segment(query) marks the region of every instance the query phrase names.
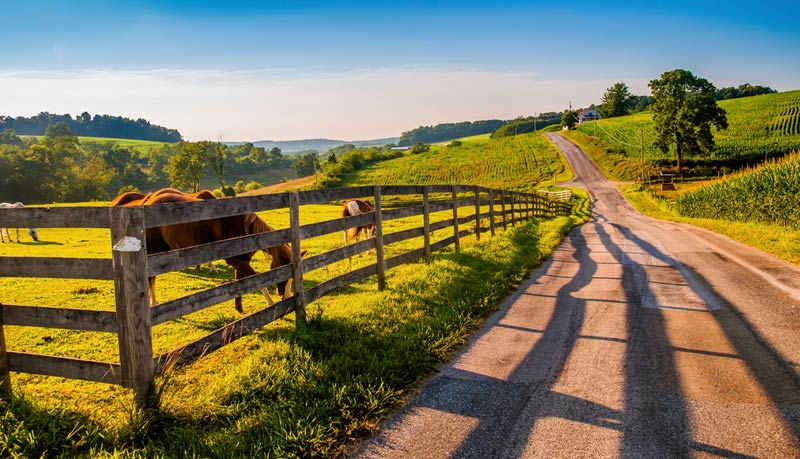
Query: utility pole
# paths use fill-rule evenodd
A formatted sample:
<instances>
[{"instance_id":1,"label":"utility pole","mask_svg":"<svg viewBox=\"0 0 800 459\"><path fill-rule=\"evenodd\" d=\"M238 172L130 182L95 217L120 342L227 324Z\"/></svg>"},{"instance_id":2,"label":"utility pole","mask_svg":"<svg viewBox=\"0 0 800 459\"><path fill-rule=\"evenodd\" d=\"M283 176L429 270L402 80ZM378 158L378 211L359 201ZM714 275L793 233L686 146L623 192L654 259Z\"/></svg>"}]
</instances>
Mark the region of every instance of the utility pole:
<instances>
[{"instance_id":1,"label":"utility pole","mask_svg":"<svg viewBox=\"0 0 800 459\"><path fill-rule=\"evenodd\" d=\"M534 113L533 128L533 132L536 132L536 122L537 116L535 111Z\"/></svg>"}]
</instances>

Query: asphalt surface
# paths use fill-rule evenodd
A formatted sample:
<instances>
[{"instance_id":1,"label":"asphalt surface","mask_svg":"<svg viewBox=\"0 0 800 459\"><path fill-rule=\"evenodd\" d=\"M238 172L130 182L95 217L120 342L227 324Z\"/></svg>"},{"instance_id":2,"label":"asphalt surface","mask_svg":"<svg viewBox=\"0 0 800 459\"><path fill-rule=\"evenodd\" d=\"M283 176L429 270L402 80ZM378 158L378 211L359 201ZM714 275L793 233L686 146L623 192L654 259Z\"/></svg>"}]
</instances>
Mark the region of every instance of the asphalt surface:
<instances>
[{"instance_id":1,"label":"asphalt surface","mask_svg":"<svg viewBox=\"0 0 800 459\"><path fill-rule=\"evenodd\" d=\"M637 213L576 146L557 134L548 134L552 142L563 151L577 176L570 184L588 189L593 201L593 220L572 231L546 264L537 270L485 325L456 360L422 386L416 396L352 456L360 458L574 458L588 457L665 458L681 457L800 458L800 269L722 236L690 226L654 220Z\"/></svg>"}]
</instances>

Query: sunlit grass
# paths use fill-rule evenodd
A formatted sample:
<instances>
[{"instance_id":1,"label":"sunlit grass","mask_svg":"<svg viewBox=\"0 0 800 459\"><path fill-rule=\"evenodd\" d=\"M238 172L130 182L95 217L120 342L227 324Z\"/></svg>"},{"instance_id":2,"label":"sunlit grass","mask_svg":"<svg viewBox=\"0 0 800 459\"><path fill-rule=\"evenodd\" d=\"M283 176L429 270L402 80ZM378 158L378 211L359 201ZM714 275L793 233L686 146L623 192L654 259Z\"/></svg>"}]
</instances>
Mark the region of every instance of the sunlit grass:
<instances>
[{"instance_id":1,"label":"sunlit grass","mask_svg":"<svg viewBox=\"0 0 800 459\"><path fill-rule=\"evenodd\" d=\"M588 216L588 201L584 194L576 216L537 221L497 231L496 237L464 238L459 255L451 248L435 254L430 264L416 262L387 271L387 289L379 292L374 278L347 287L308 306L309 328L296 331L292 314L208 355L189 367L167 373L156 382L162 388L161 409L150 414L135 411L129 390L109 385L30 375L13 375L16 397L0 420L0 453L13 457L99 456L134 457L335 457L348 441L375 429L379 418L400 404L414 384L452 355L505 295L553 250L565 232ZM116 356L115 339L102 334L7 327L6 336L10 349L60 354L79 354L109 361ZM154 328L155 352L165 351L235 319L232 304L222 304ZM15 302L43 304L58 300L73 307L112 307L106 286L92 287L65 281L54 289L31 285L14 291ZM230 279L229 269L218 275L189 269L159 277L157 290L165 300ZM59 242L58 256L80 256L67 231L42 229L46 241ZM336 205L302 207L302 223L337 218L341 209ZM311 255L342 245L340 232L305 242ZM288 226L288 212L280 210L262 213L264 218L277 228ZM386 233L419 225L422 218L386 222ZM81 238L107 248L111 243L103 230L95 230ZM421 246L420 240L387 247L387 256ZM263 298L255 294L246 296L245 311L263 307ZM12 244L4 254L19 254L38 246ZM310 285L331 274L321 269L306 275ZM355 266L372 262L372 254L352 259ZM15 279L8 277L0 287L4 293ZM329 270L346 272L343 261ZM265 269L261 256L255 269ZM449 236L443 231L433 239ZM444 213L435 218L450 218Z\"/></svg>"}]
</instances>

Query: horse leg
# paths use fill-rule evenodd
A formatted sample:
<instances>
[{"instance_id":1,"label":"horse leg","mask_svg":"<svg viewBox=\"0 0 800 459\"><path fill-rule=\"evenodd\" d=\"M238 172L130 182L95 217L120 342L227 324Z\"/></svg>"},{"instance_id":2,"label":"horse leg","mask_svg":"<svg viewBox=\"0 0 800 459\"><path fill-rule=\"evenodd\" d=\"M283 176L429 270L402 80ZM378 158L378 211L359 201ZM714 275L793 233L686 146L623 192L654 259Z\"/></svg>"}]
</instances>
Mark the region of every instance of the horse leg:
<instances>
[{"instance_id":1,"label":"horse leg","mask_svg":"<svg viewBox=\"0 0 800 459\"><path fill-rule=\"evenodd\" d=\"M19 243L20 243L19 234L19 229L17 226L16 231L16 242ZM9 241L10 239L10 234L9 236Z\"/></svg>"},{"instance_id":2,"label":"horse leg","mask_svg":"<svg viewBox=\"0 0 800 459\"><path fill-rule=\"evenodd\" d=\"M293 289L292 291L293 283L293 278L289 278L285 287L283 298L288 298L293 295Z\"/></svg>"},{"instance_id":3,"label":"horse leg","mask_svg":"<svg viewBox=\"0 0 800 459\"><path fill-rule=\"evenodd\" d=\"M5 239L3 237L4 228L0 227L0 242L5 243ZM9 238L10 239L10 235ZM8 241L10 242L10 240ZM7 230L6 231L7 233Z\"/></svg>"},{"instance_id":4,"label":"horse leg","mask_svg":"<svg viewBox=\"0 0 800 459\"><path fill-rule=\"evenodd\" d=\"M151 307L156 305L157 303L155 292L155 276L152 276L148 278L148 290L149 304Z\"/></svg>"},{"instance_id":5,"label":"horse leg","mask_svg":"<svg viewBox=\"0 0 800 459\"><path fill-rule=\"evenodd\" d=\"M235 274L235 279L239 280L257 273L255 271L250 265L248 261L240 260L232 260L226 259L226 262L234 268ZM235 308L238 313L243 313L243 308L242 297L240 296L235 298ZM268 306L275 304L268 292L267 288L265 287L260 290L264 295Z\"/></svg>"}]
</instances>

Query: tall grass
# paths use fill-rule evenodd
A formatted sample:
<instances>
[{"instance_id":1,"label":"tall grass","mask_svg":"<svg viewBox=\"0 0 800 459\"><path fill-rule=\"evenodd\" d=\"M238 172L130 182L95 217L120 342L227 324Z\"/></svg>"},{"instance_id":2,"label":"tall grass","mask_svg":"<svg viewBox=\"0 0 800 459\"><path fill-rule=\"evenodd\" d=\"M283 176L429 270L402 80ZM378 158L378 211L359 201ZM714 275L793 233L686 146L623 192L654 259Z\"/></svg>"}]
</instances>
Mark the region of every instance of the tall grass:
<instances>
[{"instance_id":1,"label":"tall grass","mask_svg":"<svg viewBox=\"0 0 800 459\"><path fill-rule=\"evenodd\" d=\"M679 195L675 203L678 212L684 216L749 222L771 223L800 229L800 153L795 153L782 159L769 161L762 166L748 169L716 183Z\"/></svg>"}]
</instances>

